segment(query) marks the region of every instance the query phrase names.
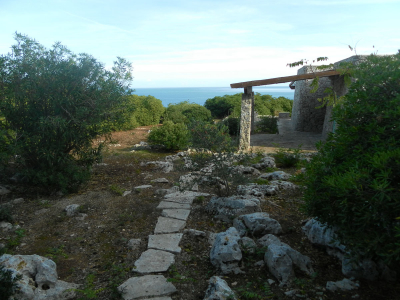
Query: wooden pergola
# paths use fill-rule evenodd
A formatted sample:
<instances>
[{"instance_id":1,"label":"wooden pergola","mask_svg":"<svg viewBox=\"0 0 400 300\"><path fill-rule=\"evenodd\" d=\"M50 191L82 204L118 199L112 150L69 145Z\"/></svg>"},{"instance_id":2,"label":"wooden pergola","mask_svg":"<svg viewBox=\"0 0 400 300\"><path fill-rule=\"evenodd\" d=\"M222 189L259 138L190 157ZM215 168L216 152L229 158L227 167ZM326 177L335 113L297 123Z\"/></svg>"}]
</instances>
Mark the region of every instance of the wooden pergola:
<instances>
[{"instance_id":1,"label":"wooden pergola","mask_svg":"<svg viewBox=\"0 0 400 300\"><path fill-rule=\"evenodd\" d=\"M256 86L270 85L275 84L291 82L289 86L291 89L295 89L293 83L300 80L313 79L317 77L327 77L339 75L341 74L338 71L332 70L330 71L315 72L299 75L273 78L269 79L258 80L236 83L230 84L231 88L244 88L244 92L242 95L242 101L240 127L240 134L239 149L246 151L250 146L250 135L254 128L254 98L253 87Z\"/></svg>"}]
</instances>

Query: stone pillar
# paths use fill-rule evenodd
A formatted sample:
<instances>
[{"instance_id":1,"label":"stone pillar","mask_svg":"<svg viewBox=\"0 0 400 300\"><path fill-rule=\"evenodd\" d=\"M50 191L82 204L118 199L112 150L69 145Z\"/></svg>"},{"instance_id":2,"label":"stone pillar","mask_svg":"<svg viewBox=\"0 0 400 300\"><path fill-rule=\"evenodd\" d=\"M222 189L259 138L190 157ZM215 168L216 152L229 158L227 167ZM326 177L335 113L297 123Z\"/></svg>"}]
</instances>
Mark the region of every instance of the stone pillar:
<instances>
[{"instance_id":1,"label":"stone pillar","mask_svg":"<svg viewBox=\"0 0 400 300\"><path fill-rule=\"evenodd\" d=\"M242 96L241 109L240 132L239 146L239 150L243 151L247 151L250 147L250 139L252 120L252 110L254 98L254 92L252 92L252 87L245 87Z\"/></svg>"}]
</instances>

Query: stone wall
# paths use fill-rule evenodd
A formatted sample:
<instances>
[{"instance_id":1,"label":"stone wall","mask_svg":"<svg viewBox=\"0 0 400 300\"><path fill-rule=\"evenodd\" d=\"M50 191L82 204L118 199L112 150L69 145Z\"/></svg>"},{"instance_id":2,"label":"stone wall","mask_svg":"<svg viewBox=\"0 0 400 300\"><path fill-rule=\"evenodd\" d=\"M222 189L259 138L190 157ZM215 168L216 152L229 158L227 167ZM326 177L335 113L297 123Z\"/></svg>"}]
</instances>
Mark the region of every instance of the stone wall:
<instances>
[{"instance_id":1,"label":"stone wall","mask_svg":"<svg viewBox=\"0 0 400 300\"><path fill-rule=\"evenodd\" d=\"M292 126L293 130L298 131L313 132L322 133L325 117L326 107L315 109L322 104L316 99L325 97L327 95L323 92L326 88L331 86L330 78L324 77L319 79L319 87L315 93L311 93L312 88L310 87L312 79L296 81L294 99L292 111ZM314 72L318 72L314 66L304 66L298 70L298 75L300 75Z\"/></svg>"},{"instance_id":2,"label":"stone wall","mask_svg":"<svg viewBox=\"0 0 400 300\"><path fill-rule=\"evenodd\" d=\"M338 98L348 93L348 88L344 82L343 76L332 76L328 78L331 80L331 85ZM322 135L322 139L325 140L328 136L329 132L333 132L337 124L333 124L331 119L332 115L332 106L327 106L325 116L323 127ZM353 56L335 63L334 66L336 69L339 68L341 63L349 63L357 64L361 62L366 56L362 56Z\"/></svg>"}]
</instances>

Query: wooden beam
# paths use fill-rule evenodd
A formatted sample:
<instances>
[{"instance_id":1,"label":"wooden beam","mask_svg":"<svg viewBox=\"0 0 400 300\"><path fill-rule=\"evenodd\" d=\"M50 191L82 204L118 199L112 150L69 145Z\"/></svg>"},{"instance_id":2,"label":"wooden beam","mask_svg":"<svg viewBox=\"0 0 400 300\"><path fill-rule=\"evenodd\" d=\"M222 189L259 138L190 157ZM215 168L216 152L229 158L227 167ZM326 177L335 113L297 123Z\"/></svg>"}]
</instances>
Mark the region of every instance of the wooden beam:
<instances>
[{"instance_id":1,"label":"wooden beam","mask_svg":"<svg viewBox=\"0 0 400 300\"><path fill-rule=\"evenodd\" d=\"M338 71L325 71L321 72L317 72L291 76L281 77L269 79L259 80L250 81L246 82L236 83L230 84L231 88L244 88L254 86L270 85L273 84L283 83L300 80L311 79L315 78L316 77L325 77L337 75L341 75Z\"/></svg>"}]
</instances>

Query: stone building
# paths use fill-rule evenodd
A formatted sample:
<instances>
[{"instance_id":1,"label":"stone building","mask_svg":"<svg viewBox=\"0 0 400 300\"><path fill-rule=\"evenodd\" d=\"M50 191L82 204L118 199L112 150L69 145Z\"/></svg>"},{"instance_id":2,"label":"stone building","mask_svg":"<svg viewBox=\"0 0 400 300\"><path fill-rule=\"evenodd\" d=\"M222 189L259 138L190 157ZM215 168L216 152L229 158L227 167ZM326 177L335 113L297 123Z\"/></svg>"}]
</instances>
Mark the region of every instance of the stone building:
<instances>
[{"instance_id":1,"label":"stone building","mask_svg":"<svg viewBox=\"0 0 400 300\"><path fill-rule=\"evenodd\" d=\"M254 127L254 93L251 87L281 83L291 82L290 87L295 89L291 120L293 131L321 133L323 141L334 129L336 125L331 121L332 107L326 106L319 108L315 108L322 105L317 99L327 96L326 89L331 88L336 94L338 98L344 95L348 92L348 87L344 84L344 79L337 70L341 63L349 62L355 64L359 63L365 56L356 55L340 61L336 62L330 70L319 71L313 66L304 66L298 70L297 75L291 76L237 83L231 84L231 88L244 88L244 92L242 96L240 143L239 148L246 151L250 146L250 136L251 132ZM316 92L312 93L311 83L315 77L319 77L319 85Z\"/></svg>"}]
</instances>

